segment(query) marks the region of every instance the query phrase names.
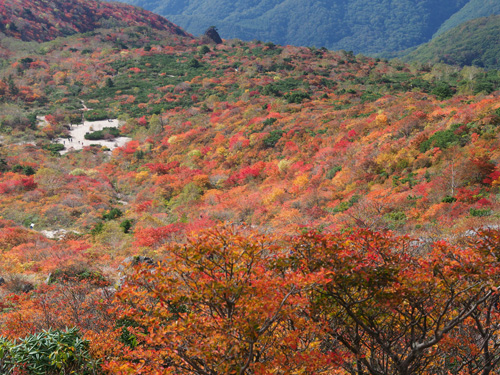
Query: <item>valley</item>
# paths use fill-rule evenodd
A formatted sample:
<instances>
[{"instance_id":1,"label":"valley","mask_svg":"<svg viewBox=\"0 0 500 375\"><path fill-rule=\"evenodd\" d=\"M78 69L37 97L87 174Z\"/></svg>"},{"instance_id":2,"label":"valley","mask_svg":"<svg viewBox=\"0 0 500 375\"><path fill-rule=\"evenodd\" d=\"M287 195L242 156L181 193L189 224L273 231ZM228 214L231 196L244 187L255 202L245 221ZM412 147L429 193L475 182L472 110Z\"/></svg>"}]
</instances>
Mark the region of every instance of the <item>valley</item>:
<instances>
[{"instance_id":1,"label":"valley","mask_svg":"<svg viewBox=\"0 0 500 375\"><path fill-rule=\"evenodd\" d=\"M0 373L11 374L310 374L347 375L414 374L455 375L500 373L498 290L500 279L500 72L493 67L451 65L428 59L407 61L371 57L342 50L281 44L277 41L225 39L219 45L204 37L195 37L160 16L124 4L77 0L34 2L27 13L25 1L0 0L0 137ZM493 16L483 25L495 29Z\"/></svg>"}]
</instances>

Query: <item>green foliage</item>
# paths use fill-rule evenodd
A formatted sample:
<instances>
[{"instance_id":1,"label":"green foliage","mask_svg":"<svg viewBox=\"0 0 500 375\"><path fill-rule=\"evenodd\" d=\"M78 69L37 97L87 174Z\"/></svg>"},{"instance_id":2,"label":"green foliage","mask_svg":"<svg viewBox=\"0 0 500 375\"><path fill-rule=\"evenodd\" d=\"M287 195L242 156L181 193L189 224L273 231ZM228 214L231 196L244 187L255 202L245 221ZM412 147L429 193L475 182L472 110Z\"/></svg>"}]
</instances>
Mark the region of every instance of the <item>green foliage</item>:
<instances>
[{"instance_id":1,"label":"green foliage","mask_svg":"<svg viewBox=\"0 0 500 375\"><path fill-rule=\"evenodd\" d=\"M124 233L129 233L129 232L132 226L133 222L133 221L129 219L125 219L120 223L120 227L122 228Z\"/></svg>"},{"instance_id":2,"label":"green foliage","mask_svg":"<svg viewBox=\"0 0 500 375\"><path fill-rule=\"evenodd\" d=\"M332 211L334 213L338 213L343 212L347 210L360 200L360 196L358 195L353 195L348 201L344 201L338 204Z\"/></svg>"},{"instance_id":3,"label":"green foliage","mask_svg":"<svg viewBox=\"0 0 500 375\"><path fill-rule=\"evenodd\" d=\"M192 58L189 62L188 65L190 68L194 68L196 69L201 67L202 65L196 58Z\"/></svg>"},{"instance_id":4,"label":"green foliage","mask_svg":"<svg viewBox=\"0 0 500 375\"><path fill-rule=\"evenodd\" d=\"M57 283L57 282L62 283L70 281L78 281L87 280L87 281L101 284L105 283L105 278L100 272L88 269L88 268L82 265L75 265L64 268L60 268L53 271L50 275L47 282L48 284Z\"/></svg>"},{"instance_id":5,"label":"green foliage","mask_svg":"<svg viewBox=\"0 0 500 375\"><path fill-rule=\"evenodd\" d=\"M492 213L491 209L483 208L484 209L474 208L470 208L469 211L470 215L476 217L483 217L490 216Z\"/></svg>"},{"instance_id":6,"label":"green foliage","mask_svg":"<svg viewBox=\"0 0 500 375\"><path fill-rule=\"evenodd\" d=\"M470 0L465 6L444 22L436 33L435 37L440 35L468 21L488 16L500 14L500 3L496 1Z\"/></svg>"},{"instance_id":7,"label":"green foliage","mask_svg":"<svg viewBox=\"0 0 500 375\"><path fill-rule=\"evenodd\" d=\"M500 39L497 37L500 31L500 15L484 18L475 19L462 24L436 37L407 55L404 59L410 61L417 61L425 63L433 63L440 62L453 65L482 67L488 69L500 69ZM500 14L500 6L498 6L498 11Z\"/></svg>"},{"instance_id":8,"label":"green foliage","mask_svg":"<svg viewBox=\"0 0 500 375\"><path fill-rule=\"evenodd\" d=\"M27 176L34 175L36 172L33 167L25 165L17 164L11 168L12 172L18 172L22 173Z\"/></svg>"},{"instance_id":9,"label":"green foliage","mask_svg":"<svg viewBox=\"0 0 500 375\"><path fill-rule=\"evenodd\" d=\"M53 143L45 146L43 148L49 151L54 154L56 154L65 149L65 147L63 144L57 143Z\"/></svg>"},{"instance_id":10,"label":"green foliage","mask_svg":"<svg viewBox=\"0 0 500 375\"><path fill-rule=\"evenodd\" d=\"M279 141L284 133L285 132L279 129L274 129L276 130L271 131L269 135L265 138L264 137L263 143L266 148L273 148Z\"/></svg>"},{"instance_id":11,"label":"green foliage","mask_svg":"<svg viewBox=\"0 0 500 375\"><path fill-rule=\"evenodd\" d=\"M419 44L428 41L441 24L466 4L469 0L445 0L437 2L426 1L422 2L409 1L401 2L395 7L390 1L372 0L323 1L319 0L308 1L294 0L286 2L286 6L279 0L249 2L241 0L236 0L229 8L223 0L189 0L182 2L175 0L126 0L130 3L159 12L168 19L184 28L195 35L202 35L207 27L206 20L210 19L217 24L221 35L227 39L259 40L270 41L283 45L322 46L336 50L353 50L364 53L379 53L385 51L400 51ZM274 52L273 48L269 47L268 52ZM272 27L268 26L271 19Z\"/></svg>"},{"instance_id":12,"label":"green foliage","mask_svg":"<svg viewBox=\"0 0 500 375\"><path fill-rule=\"evenodd\" d=\"M91 110L84 113L85 120L90 121L98 121L105 120L111 118L109 114L106 111L102 110Z\"/></svg>"},{"instance_id":13,"label":"green foliage","mask_svg":"<svg viewBox=\"0 0 500 375\"><path fill-rule=\"evenodd\" d=\"M275 123L278 120L275 118L270 118L266 119L263 123L265 126L269 126Z\"/></svg>"},{"instance_id":14,"label":"green foliage","mask_svg":"<svg viewBox=\"0 0 500 375\"><path fill-rule=\"evenodd\" d=\"M305 92L304 92L297 91L286 94L284 96L288 103L292 103L299 104L303 102L304 100L309 99L310 99L310 95L309 94Z\"/></svg>"},{"instance_id":15,"label":"green foliage","mask_svg":"<svg viewBox=\"0 0 500 375\"><path fill-rule=\"evenodd\" d=\"M120 136L120 131L118 128L112 127L106 127L101 130L92 132L93 133L86 133L84 136L85 139L90 140L99 140L112 138Z\"/></svg>"},{"instance_id":16,"label":"green foliage","mask_svg":"<svg viewBox=\"0 0 500 375\"><path fill-rule=\"evenodd\" d=\"M420 147L420 151L424 153L432 147L437 147L441 149L445 149L454 145L459 145L463 146L469 141L469 137L466 135L460 135L456 134L454 129L447 129L449 130L439 131L435 133L425 141L421 143Z\"/></svg>"},{"instance_id":17,"label":"green foliage","mask_svg":"<svg viewBox=\"0 0 500 375\"><path fill-rule=\"evenodd\" d=\"M443 201L441 202L446 203L453 203L457 201L457 199L455 197L451 196L447 196L441 200Z\"/></svg>"},{"instance_id":18,"label":"green foliage","mask_svg":"<svg viewBox=\"0 0 500 375\"><path fill-rule=\"evenodd\" d=\"M438 99L443 100L447 99L453 96L453 91L448 83L444 82L440 82L431 92L434 96L435 95Z\"/></svg>"},{"instance_id":19,"label":"green foliage","mask_svg":"<svg viewBox=\"0 0 500 375\"><path fill-rule=\"evenodd\" d=\"M342 170L342 166L335 166L333 167L327 171L326 176L327 179L331 179L334 178L337 173Z\"/></svg>"},{"instance_id":20,"label":"green foliage","mask_svg":"<svg viewBox=\"0 0 500 375\"><path fill-rule=\"evenodd\" d=\"M0 365L4 374L13 373L22 373L26 372L32 375L50 375L76 373L84 375L87 374L93 374L97 368L97 363L91 357L89 350L89 342L81 338L78 328L69 328L64 331L56 330L43 331L37 334L31 335L19 340L19 343L11 343L4 338L0 338Z\"/></svg>"},{"instance_id":21,"label":"green foliage","mask_svg":"<svg viewBox=\"0 0 500 375\"><path fill-rule=\"evenodd\" d=\"M102 222L97 222L93 227L90 232L93 237L94 237L98 235L103 231L104 227L104 223Z\"/></svg>"},{"instance_id":22,"label":"green foliage","mask_svg":"<svg viewBox=\"0 0 500 375\"><path fill-rule=\"evenodd\" d=\"M10 353L11 349L13 346L12 342L11 342L6 338L2 336L0 336L0 373L3 374L8 374L12 365L11 366L12 361Z\"/></svg>"},{"instance_id":23,"label":"green foliage","mask_svg":"<svg viewBox=\"0 0 500 375\"><path fill-rule=\"evenodd\" d=\"M102 219L105 220L113 220L122 216L123 216L123 212L119 209L115 207L103 214Z\"/></svg>"},{"instance_id":24,"label":"green foliage","mask_svg":"<svg viewBox=\"0 0 500 375\"><path fill-rule=\"evenodd\" d=\"M394 211L384 215L384 219L388 224L389 229L393 230L404 225L407 221L407 217L405 213L400 211Z\"/></svg>"},{"instance_id":25,"label":"green foliage","mask_svg":"<svg viewBox=\"0 0 500 375\"><path fill-rule=\"evenodd\" d=\"M199 54L203 56L204 55L210 52L210 48L206 45L202 45L204 46L199 47Z\"/></svg>"}]
</instances>

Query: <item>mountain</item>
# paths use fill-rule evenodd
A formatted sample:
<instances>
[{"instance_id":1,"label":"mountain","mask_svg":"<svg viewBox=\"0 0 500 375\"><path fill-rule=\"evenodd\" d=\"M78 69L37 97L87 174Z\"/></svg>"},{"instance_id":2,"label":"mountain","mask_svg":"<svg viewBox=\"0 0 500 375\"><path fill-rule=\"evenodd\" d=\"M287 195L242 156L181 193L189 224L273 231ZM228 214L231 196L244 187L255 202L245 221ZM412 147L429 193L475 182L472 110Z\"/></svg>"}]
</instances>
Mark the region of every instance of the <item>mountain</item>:
<instances>
[{"instance_id":1,"label":"mountain","mask_svg":"<svg viewBox=\"0 0 500 375\"><path fill-rule=\"evenodd\" d=\"M283 44L323 47L336 50L342 49L371 54L387 51L398 51L427 42L445 21L467 4L469 0L408 0L395 2L386 0L254 0L238 0L230 2L223 0L127 0L126 2L151 10L166 17L197 36L211 25L216 25L224 39L238 38L244 40L260 40Z\"/></svg>"},{"instance_id":2,"label":"mountain","mask_svg":"<svg viewBox=\"0 0 500 375\"><path fill-rule=\"evenodd\" d=\"M188 34L177 26L162 17L147 11L126 4L101 2L96 0L46 0L42 1L10 0L0 0L0 31L7 35L19 38L26 41L30 40L37 41L47 41L58 37L91 31L101 27L146 26L161 30L165 30L177 35L187 36Z\"/></svg>"},{"instance_id":3,"label":"mountain","mask_svg":"<svg viewBox=\"0 0 500 375\"><path fill-rule=\"evenodd\" d=\"M440 35L449 30L465 22L478 18L487 17L493 15L500 15L500 2L496 0L470 0L465 6L443 23L434 36Z\"/></svg>"},{"instance_id":4,"label":"mountain","mask_svg":"<svg viewBox=\"0 0 500 375\"><path fill-rule=\"evenodd\" d=\"M108 6L94 2L63 15L46 0L22 1L45 24L41 26L21 16L4 27L13 36L0 39L0 374L360 374L500 374L498 315L500 273L500 77L497 71L444 65L413 64L318 48L232 40L217 44L148 26L149 12L143 24L129 21L142 13L126 7L99 13ZM80 33L40 42L57 36L58 26L92 21L104 27ZM3 14L22 12L19 8L3 3Z\"/></svg>"},{"instance_id":5,"label":"mountain","mask_svg":"<svg viewBox=\"0 0 500 375\"><path fill-rule=\"evenodd\" d=\"M469 21L446 32L434 38L429 42L421 46L403 58L408 61L418 61L424 63L435 63L440 62L453 65L466 66L474 66L483 67L489 69L500 69L500 15L481 18Z\"/></svg>"}]
</instances>

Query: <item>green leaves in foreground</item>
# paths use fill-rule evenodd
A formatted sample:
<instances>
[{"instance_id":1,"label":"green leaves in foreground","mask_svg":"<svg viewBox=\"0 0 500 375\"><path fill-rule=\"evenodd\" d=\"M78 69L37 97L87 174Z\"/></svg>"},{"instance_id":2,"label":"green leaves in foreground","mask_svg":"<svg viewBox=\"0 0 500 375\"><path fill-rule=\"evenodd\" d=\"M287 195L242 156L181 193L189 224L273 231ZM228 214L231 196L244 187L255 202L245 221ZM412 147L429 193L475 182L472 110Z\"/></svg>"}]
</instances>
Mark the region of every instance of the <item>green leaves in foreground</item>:
<instances>
[{"instance_id":1,"label":"green leaves in foreground","mask_svg":"<svg viewBox=\"0 0 500 375\"><path fill-rule=\"evenodd\" d=\"M0 337L0 372L3 374L14 374L21 370L33 375L62 374L76 373L79 374L96 374L96 362L91 359L89 352L89 342L81 338L77 328L71 328L64 331L54 330L43 331L37 334L31 335L16 342L11 342L3 337Z\"/></svg>"}]
</instances>

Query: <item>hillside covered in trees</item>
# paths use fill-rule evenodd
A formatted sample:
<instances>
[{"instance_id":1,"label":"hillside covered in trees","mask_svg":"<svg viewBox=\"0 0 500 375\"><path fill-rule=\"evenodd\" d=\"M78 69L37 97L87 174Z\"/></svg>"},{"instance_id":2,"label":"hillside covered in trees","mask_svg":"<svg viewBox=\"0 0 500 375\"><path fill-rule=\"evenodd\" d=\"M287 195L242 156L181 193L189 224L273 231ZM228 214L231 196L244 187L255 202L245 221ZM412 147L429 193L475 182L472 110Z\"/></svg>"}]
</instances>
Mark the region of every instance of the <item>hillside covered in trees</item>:
<instances>
[{"instance_id":1,"label":"hillside covered in trees","mask_svg":"<svg viewBox=\"0 0 500 375\"><path fill-rule=\"evenodd\" d=\"M20 40L33 26L19 21L17 32L1 38L0 103L0 373L177 374L448 374L493 373L499 372L498 321L500 178L500 76L498 71L375 59L343 51L231 40L218 45L174 31L131 22L41 42ZM86 140L130 136L128 143L106 147L94 143L77 150L67 149L72 131L81 121L119 120L119 128L88 132Z\"/></svg>"},{"instance_id":2,"label":"hillside covered in trees","mask_svg":"<svg viewBox=\"0 0 500 375\"><path fill-rule=\"evenodd\" d=\"M54 0L29 2L22 0L2 0L0 4L0 31L7 35L27 41L34 40L39 42L52 40L57 37L92 31L100 27L147 26L159 30L167 30L175 34L187 35L184 31L164 18L150 12L116 2L109 3L91 0Z\"/></svg>"},{"instance_id":3,"label":"hillside covered in trees","mask_svg":"<svg viewBox=\"0 0 500 375\"><path fill-rule=\"evenodd\" d=\"M153 11L166 17L195 35L201 35L210 25L216 25L225 39L237 38L249 41L260 40L283 44L323 47L336 50L343 49L366 54L400 51L429 41L443 23L464 7L470 0L417 1L413 0L396 2L376 0L345 0L324 1L284 0L234 1L230 3L220 0L190 0L186 1L166 0L126 0L125 2ZM482 5L482 10L487 12L498 5Z\"/></svg>"},{"instance_id":4,"label":"hillside covered in trees","mask_svg":"<svg viewBox=\"0 0 500 375\"><path fill-rule=\"evenodd\" d=\"M471 0L457 12L442 24L438 31L436 32L435 37L466 22L479 18L488 17L494 15L500 15L500 3L494 0Z\"/></svg>"},{"instance_id":5,"label":"hillside covered in trees","mask_svg":"<svg viewBox=\"0 0 500 375\"><path fill-rule=\"evenodd\" d=\"M476 66L488 69L500 69L500 15L476 19L462 24L444 33L418 48L404 57L405 60L434 64L440 62L452 65L467 66Z\"/></svg>"}]
</instances>

